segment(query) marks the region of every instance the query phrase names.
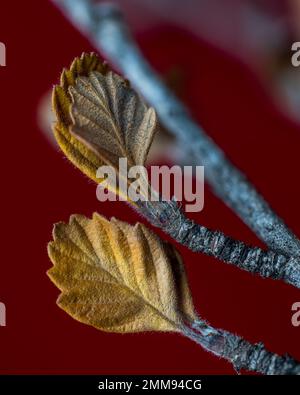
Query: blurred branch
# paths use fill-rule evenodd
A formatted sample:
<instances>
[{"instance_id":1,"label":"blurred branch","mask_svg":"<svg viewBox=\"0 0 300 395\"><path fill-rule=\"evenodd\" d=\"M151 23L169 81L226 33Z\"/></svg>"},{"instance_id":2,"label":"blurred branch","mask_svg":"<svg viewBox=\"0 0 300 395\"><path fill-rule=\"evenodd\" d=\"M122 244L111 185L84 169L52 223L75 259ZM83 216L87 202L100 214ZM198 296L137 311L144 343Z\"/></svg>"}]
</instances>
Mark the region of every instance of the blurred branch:
<instances>
[{"instance_id":1,"label":"blurred branch","mask_svg":"<svg viewBox=\"0 0 300 395\"><path fill-rule=\"evenodd\" d=\"M161 123L177 137L182 148L191 159L193 163L204 164L206 173L206 179L216 194L272 249L287 256L300 256L300 242L287 226L274 212L263 198L249 182L243 174L229 162L221 150L193 120L184 106L162 82L144 58L134 42L118 8L110 4L97 4L89 0L53 0L73 23L76 27L89 36L92 42L124 75L143 96L156 110Z\"/></svg>"}]
</instances>

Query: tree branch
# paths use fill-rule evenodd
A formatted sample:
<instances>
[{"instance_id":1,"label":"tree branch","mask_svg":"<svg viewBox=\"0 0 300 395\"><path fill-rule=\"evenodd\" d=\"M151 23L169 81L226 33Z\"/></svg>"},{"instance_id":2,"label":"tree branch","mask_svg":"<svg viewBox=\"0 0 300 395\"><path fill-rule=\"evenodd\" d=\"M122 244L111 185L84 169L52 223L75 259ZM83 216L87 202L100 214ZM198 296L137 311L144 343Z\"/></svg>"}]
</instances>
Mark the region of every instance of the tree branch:
<instances>
[{"instance_id":1,"label":"tree branch","mask_svg":"<svg viewBox=\"0 0 300 395\"><path fill-rule=\"evenodd\" d=\"M300 364L289 355L281 356L267 351L262 343L252 344L241 337L220 329L215 329L203 320L201 318L190 325L192 326L187 325L182 328L182 334L199 344L205 349L217 356L224 358L233 364L234 367L238 372L243 369L260 373L267 375L300 375Z\"/></svg>"},{"instance_id":2,"label":"tree branch","mask_svg":"<svg viewBox=\"0 0 300 395\"><path fill-rule=\"evenodd\" d=\"M175 200L171 201L143 201L139 202L139 207L142 214L155 226L161 229L179 243L196 252L200 252L214 257L226 263L232 264L242 269L259 275L263 277L281 280L300 289L300 258L296 257L292 257L269 250L264 250L257 247L253 247L232 238L219 231L211 230L187 218Z\"/></svg>"},{"instance_id":3,"label":"tree branch","mask_svg":"<svg viewBox=\"0 0 300 395\"><path fill-rule=\"evenodd\" d=\"M132 38L119 10L111 4L95 4L89 0L53 0L73 22L75 26L88 35L95 46L129 79L132 84L156 110L161 123L179 139L182 147L192 159L193 163L204 164L206 171L206 179L216 195L222 199L271 249L288 256L300 256L300 242L287 226L274 212L241 172L230 163L220 149L193 120L184 106L162 82L144 58Z\"/></svg>"}]
</instances>

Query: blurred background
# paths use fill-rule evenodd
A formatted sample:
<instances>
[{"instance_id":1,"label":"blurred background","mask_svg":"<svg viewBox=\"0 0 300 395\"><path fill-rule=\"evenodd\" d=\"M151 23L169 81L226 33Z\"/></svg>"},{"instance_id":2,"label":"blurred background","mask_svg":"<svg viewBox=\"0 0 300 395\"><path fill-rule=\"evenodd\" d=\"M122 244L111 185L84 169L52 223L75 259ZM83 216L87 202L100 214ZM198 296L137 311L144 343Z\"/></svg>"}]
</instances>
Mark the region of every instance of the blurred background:
<instances>
[{"instance_id":1,"label":"blurred background","mask_svg":"<svg viewBox=\"0 0 300 395\"><path fill-rule=\"evenodd\" d=\"M142 219L122 202L97 202L95 185L70 165L57 148L51 133L52 116L50 101L50 90L57 81L63 67L68 67L74 57L85 51L95 50L87 38L82 36L49 0L18 2L3 1L0 10L0 39L7 47L7 66L0 68L0 106L2 139L1 172L3 183L1 188L3 237L0 270L0 301L7 305L7 326L0 329L0 344L1 350L0 373L100 373L213 374L236 374L229 364L207 353L195 344L177 335L153 333L128 335L105 334L75 321L54 305L59 292L47 278L46 271L51 265L47 255L46 246L51 237L53 223L67 220L72 213L80 213L89 216L95 211L133 223ZM123 0L114 2L119 4L145 56L166 82L187 105L196 119L239 168L243 170L271 205L300 237L299 193L300 101L300 68L291 66L292 43L300 40L300 0L229 0L222 2L214 0ZM291 325L292 304L300 300L300 292L285 284L258 278L205 256L194 254L178 246L184 258L196 306L200 314L214 325L240 334L252 342L263 341L270 350L279 353L287 353L300 360L300 328ZM206 186L204 211L192 214L192 218L206 226L221 230L248 243L264 246L256 237ZM187 160L166 130L157 137L148 164L170 164Z\"/></svg>"}]
</instances>

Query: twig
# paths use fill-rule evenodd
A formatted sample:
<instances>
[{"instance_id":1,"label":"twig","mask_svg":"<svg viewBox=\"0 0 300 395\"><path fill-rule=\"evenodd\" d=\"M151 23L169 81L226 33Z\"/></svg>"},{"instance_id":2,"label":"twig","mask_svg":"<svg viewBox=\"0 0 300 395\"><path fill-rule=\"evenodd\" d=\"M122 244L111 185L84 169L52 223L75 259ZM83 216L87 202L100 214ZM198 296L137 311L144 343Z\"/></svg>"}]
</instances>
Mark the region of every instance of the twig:
<instances>
[{"instance_id":1,"label":"twig","mask_svg":"<svg viewBox=\"0 0 300 395\"><path fill-rule=\"evenodd\" d=\"M280 278L300 288L300 271L298 258L289 258L290 255L300 256L300 243L284 224L271 210L267 204L257 193L240 172L225 159L224 155L192 120L182 105L162 84L144 60L127 32L119 13L110 6L93 7L89 1L79 0L65 0L63 4L77 25L78 23L91 34L97 46L105 51L111 60L118 65L145 97L156 109L163 123L188 145L193 149L194 158L201 158L208 169L208 179L218 195L234 209L253 229L264 240L271 246L285 255L246 246L244 243L236 241L217 231L211 231L186 218L175 201L165 202L141 202L140 207L145 216L155 225L160 227L178 241L195 251L201 251L252 272L256 272L266 277ZM214 328L200 318L193 322L182 325L181 331L183 335L193 340L210 352L231 362L237 371L244 369L271 375L300 375L300 364L289 356L281 356L268 352L261 343L252 344L240 337L226 331Z\"/></svg>"},{"instance_id":2,"label":"twig","mask_svg":"<svg viewBox=\"0 0 300 395\"><path fill-rule=\"evenodd\" d=\"M289 283L300 287L300 257L295 257L289 258L276 252L270 251L264 251L259 248L253 248L248 246L241 242L234 240L218 231L212 231L200 225L196 224L187 218L175 200L166 201L161 198L158 192L154 191L148 182L148 178L140 175L139 180L139 187L140 199L135 202L135 206L142 215L146 218L154 225L162 229L177 241L191 249L191 250L211 255L221 260L235 265L250 272L257 273L264 277L269 277L273 279L282 279ZM76 108L71 106L70 114L73 121L73 127L80 129L80 121L77 115L82 113L83 124L93 124L93 119L86 111L87 102L84 102ZM80 93L76 90L77 84L82 83L79 77L75 85L70 92L74 106L76 102L74 94L76 92L84 98L84 92ZM88 92L88 81L84 81L84 89ZM122 155L128 155L127 150L122 150ZM119 173L119 182L123 178L123 174ZM102 144L96 132L95 138ZM93 137L89 136L87 141L93 141ZM92 78L97 78L95 73ZM107 138L109 138L109 132L107 132ZM128 160L131 162L130 154ZM93 111L97 111L96 107Z\"/></svg>"},{"instance_id":3,"label":"twig","mask_svg":"<svg viewBox=\"0 0 300 395\"><path fill-rule=\"evenodd\" d=\"M182 330L182 334L199 344L205 349L215 355L226 359L233 364L234 367L238 372L243 369L260 373L267 375L300 375L300 364L288 355L280 356L267 351L262 343L252 344L240 337L224 330L213 328L203 320L199 319L190 326L184 326Z\"/></svg>"},{"instance_id":4,"label":"twig","mask_svg":"<svg viewBox=\"0 0 300 395\"><path fill-rule=\"evenodd\" d=\"M214 257L226 263L229 263L247 271L258 274L263 277L270 278L277 280L282 280L296 287L300 288L300 259L297 257L292 257L272 251L250 246L240 241L235 240L219 231L214 231L202 226L187 218L175 200L170 201L142 201L138 203L141 213L155 226L160 228L180 244L184 245L193 251L203 253Z\"/></svg>"},{"instance_id":5,"label":"twig","mask_svg":"<svg viewBox=\"0 0 300 395\"><path fill-rule=\"evenodd\" d=\"M241 172L232 165L218 147L192 119L187 110L183 105L162 82L143 57L132 38L119 10L114 6L107 4L96 5L89 0L53 0L73 22L79 28L90 37L95 46L130 80L133 85L156 110L162 124L173 133L182 143L182 147L193 157L193 161L205 164L206 178L216 195L220 197L270 248L286 256L300 256L300 242L292 232L274 212Z\"/></svg>"}]
</instances>

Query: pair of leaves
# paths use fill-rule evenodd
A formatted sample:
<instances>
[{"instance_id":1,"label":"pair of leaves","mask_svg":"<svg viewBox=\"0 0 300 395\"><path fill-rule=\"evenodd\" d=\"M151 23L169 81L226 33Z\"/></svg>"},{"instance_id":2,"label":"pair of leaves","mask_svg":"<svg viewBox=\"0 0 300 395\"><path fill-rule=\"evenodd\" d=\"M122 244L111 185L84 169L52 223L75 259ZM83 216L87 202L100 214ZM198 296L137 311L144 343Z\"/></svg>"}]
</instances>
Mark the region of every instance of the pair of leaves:
<instances>
[{"instance_id":1,"label":"pair of leaves","mask_svg":"<svg viewBox=\"0 0 300 395\"><path fill-rule=\"evenodd\" d=\"M57 122L54 128L54 133L58 143L68 159L84 173L98 183L102 181L96 178L97 169L101 166L109 165L118 170L119 158L127 157L129 166L138 165L144 165L155 133L157 129L155 110L147 106L125 80L108 69L95 54L84 54L74 60L69 70L63 70L60 84L55 87L53 93L53 108L57 118ZM114 185L108 185L109 190L118 193Z\"/></svg>"},{"instance_id":2,"label":"pair of leaves","mask_svg":"<svg viewBox=\"0 0 300 395\"><path fill-rule=\"evenodd\" d=\"M62 292L58 300L58 305L73 317L78 320L102 330L110 332L133 332L154 330L161 331L179 331L184 321L193 321L196 317L183 265L180 257L174 248L169 244L163 242L152 232L143 225L139 223L133 226L115 219L108 220L98 214L94 214L92 220L78 214L71 217L69 224L60 223L55 226L53 235L54 241L50 242L48 249L49 255L54 265L48 272L51 279Z\"/></svg>"},{"instance_id":3,"label":"pair of leaves","mask_svg":"<svg viewBox=\"0 0 300 395\"><path fill-rule=\"evenodd\" d=\"M62 292L57 303L74 318L103 330L117 332L131 332L152 330L179 331L184 321L191 321L195 319L194 309L185 273L180 257L172 246L163 242L143 225L138 224L134 227L114 219L108 221L96 213L91 220L81 216L72 216L69 224L56 224L54 231L54 241L49 244L49 255L54 265L48 272L49 276ZM156 128L156 115L153 109L147 107L125 80L113 73L93 54L84 54L79 58L75 59L69 70L63 70L60 84L54 88L53 99L53 106L57 119L54 131L58 143L65 154L80 170L97 182L96 173L99 166L108 165L118 168L119 158L126 157L129 165L144 165Z\"/></svg>"}]
</instances>

